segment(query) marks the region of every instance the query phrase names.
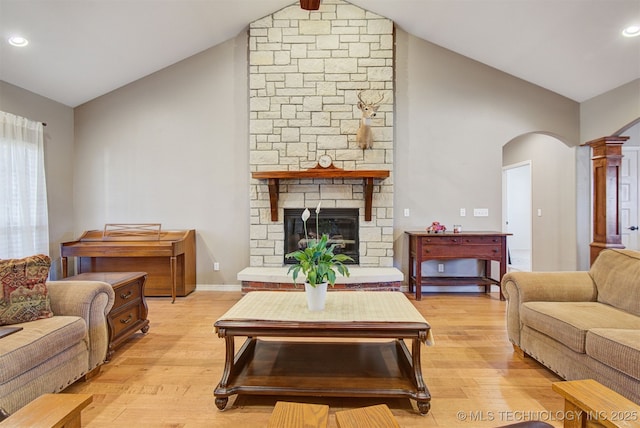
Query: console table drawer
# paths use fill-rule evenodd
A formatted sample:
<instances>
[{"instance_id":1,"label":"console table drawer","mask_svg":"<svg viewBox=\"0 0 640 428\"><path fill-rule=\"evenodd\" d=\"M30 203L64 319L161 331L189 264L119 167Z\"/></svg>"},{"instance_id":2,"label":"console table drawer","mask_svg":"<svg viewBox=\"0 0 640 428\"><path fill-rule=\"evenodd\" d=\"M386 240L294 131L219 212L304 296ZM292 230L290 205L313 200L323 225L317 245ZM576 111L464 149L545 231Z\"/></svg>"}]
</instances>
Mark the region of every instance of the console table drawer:
<instances>
[{"instance_id":1,"label":"console table drawer","mask_svg":"<svg viewBox=\"0 0 640 428\"><path fill-rule=\"evenodd\" d=\"M141 280L134 282L115 290L115 301L113 306L112 311L117 311L117 309L135 300L139 300L141 297Z\"/></svg>"},{"instance_id":2,"label":"console table drawer","mask_svg":"<svg viewBox=\"0 0 640 428\"><path fill-rule=\"evenodd\" d=\"M423 237L423 245L427 244L428 245L489 245L494 244L500 245L501 241L501 237L485 236L471 236L441 235L443 236Z\"/></svg>"},{"instance_id":3,"label":"console table drawer","mask_svg":"<svg viewBox=\"0 0 640 428\"><path fill-rule=\"evenodd\" d=\"M461 244L468 245L488 245L501 246L501 237L497 236L474 236L476 237L471 236L469 237L465 236L460 238L453 238L458 240Z\"/></svg>"},{"instance_id":4,"label":"console table drawer","mask_svg":"<svg viewBox=\"0 0 640 428\"><path fill-rule=\"evenodd\" d=\"M140 304L134 304L127 307L122 310L115 313L110 313L109 316L113 330L114 336L119 336L117 335L130 327L136 326L137 321L141 319L140 314Z\"/></svg>"},{"instance_id":5,"label":"console table drawer","mask_svg":"<svg viewBox=\"0 0 640 428\"><path fill-rule=\"evenodd\" d=\"M454 252L449 246L441 245L427 245L422 247L422 257L427 258L439 257L446 258L476 258L480 259L485 258L492 258L499 257L501 252L501 247L494 245L457 245Z\"/></svg>"}]
</instances>

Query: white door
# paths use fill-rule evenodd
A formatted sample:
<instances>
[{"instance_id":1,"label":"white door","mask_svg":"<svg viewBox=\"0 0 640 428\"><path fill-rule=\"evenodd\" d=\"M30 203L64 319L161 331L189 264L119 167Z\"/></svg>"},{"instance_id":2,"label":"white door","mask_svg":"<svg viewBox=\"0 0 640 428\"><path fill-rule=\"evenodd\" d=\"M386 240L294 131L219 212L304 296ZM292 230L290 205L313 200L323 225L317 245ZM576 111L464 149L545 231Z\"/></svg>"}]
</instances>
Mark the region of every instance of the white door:
<instances>
[{"instance_id":1,"label":"white door","mask_svg":"<svg viewBox=\"0 0 640 428\"><path fill-rule=\"evenodd\" d=\"M621 237L622 243L626 248L634 250L639 250L638 241L639 228L638 210L639 192L638 183L639 179L638 162L640 155L640 147L623 147L622 152L623 156L622 161L620 177L620 207Z\"/></svg>"},{"instance_id":2,"label":"white door","mask_svg":"<svg viewBox=\"0 0 640 428\"><path fill-rule=\"evenodd\" d=\"M531 176L531 161L527 161L503 167L503 231L513 235L507 237L507 244L509 255L509 270L531 271L532 267L532 216L531 209L532 205Z\"/></svg>"}]
</instances>

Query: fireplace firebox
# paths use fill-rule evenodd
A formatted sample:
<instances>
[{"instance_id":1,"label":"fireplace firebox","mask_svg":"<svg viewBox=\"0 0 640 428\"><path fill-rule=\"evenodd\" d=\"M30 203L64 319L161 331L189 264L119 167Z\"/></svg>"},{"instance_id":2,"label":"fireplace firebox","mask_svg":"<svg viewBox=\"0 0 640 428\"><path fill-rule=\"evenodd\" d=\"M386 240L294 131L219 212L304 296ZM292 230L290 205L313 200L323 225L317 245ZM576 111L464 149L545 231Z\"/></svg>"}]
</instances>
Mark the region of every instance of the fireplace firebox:
<instances>
[{"instance_id":1,"label":"fireplace firebox","mask_svg":"<svg viewBox=\"0 0 640 428\"><path fill-rule=\"evenodd\" d=\"M307 222L307 234L309 239L316 239L324 234L328 235L330 244L336 244L333 252L350 256L355 261L344 264L359 264L359 209L322 208L318 215L319 234L316 228L316 213L311 209L311 215ZM284 225L285 255L297 250L306 248L306 242L304 224L301 217L304 209L284 209ZM297 261L292 258L288 259L284 257L284 264L293 264Z\"/></svg>"}]
</instances>

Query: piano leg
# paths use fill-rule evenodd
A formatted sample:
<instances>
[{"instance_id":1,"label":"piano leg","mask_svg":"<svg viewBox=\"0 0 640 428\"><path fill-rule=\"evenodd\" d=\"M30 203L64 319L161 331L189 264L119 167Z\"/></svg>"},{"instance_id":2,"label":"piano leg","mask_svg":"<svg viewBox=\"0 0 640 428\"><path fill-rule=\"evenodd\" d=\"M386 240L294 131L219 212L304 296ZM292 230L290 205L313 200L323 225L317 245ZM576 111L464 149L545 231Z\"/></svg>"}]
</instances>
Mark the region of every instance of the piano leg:
<instances>
[{"instance_id":1,"label":"piano leg","mask_svg":"<svg viewBox=\"0 0 640 428\"><path fill-rule=\"evenodd\" d=\"M66 278L68 275L68 262L67 257L61 257L61 266L62 272L61 270L62 278Z\"/></svg>"},{"instance_id":2,"label":"piano leg","mask_svg":"<svg viewBox=\"0 0 640 428\"><path fill-rule=\"evenodd\" d=\"M172 303L174 303L176 298L177 280L177 259L174 255L170 258L171 272L172 289L171 291L172 299Z\"/></svg>"}]
</instances>

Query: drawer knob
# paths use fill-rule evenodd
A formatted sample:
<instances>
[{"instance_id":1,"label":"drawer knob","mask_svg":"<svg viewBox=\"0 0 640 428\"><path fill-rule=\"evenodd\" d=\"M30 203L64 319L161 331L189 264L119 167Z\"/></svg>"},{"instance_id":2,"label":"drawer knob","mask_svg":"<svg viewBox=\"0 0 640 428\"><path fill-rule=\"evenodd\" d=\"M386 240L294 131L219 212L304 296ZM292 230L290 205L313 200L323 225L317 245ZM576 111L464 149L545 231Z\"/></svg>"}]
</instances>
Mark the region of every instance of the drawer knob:
<instances>
[{"instance_id":1,"label":"drawer knob","mask_svg":"<svg viewBox=\"0 0 640 428\"><path fill-rule=\"evenodd\" d=\"M122 293L123 294L120 294L121 299L125 300L131 297L132 295L132 290L129 290L126 294Z\"/></svg>"},{"instance_id":2,"label":"drawer knob","mask_svg":"<svg viewBox=\"0 0 640 428\"><path fill-rule=\"evenodd\" d=\"M123 324L127 324L132 321L133 317L131 313L130 313L128 317L129 318L124 319L120 319L120 322Z\"/></svg>"}]
</instances>

